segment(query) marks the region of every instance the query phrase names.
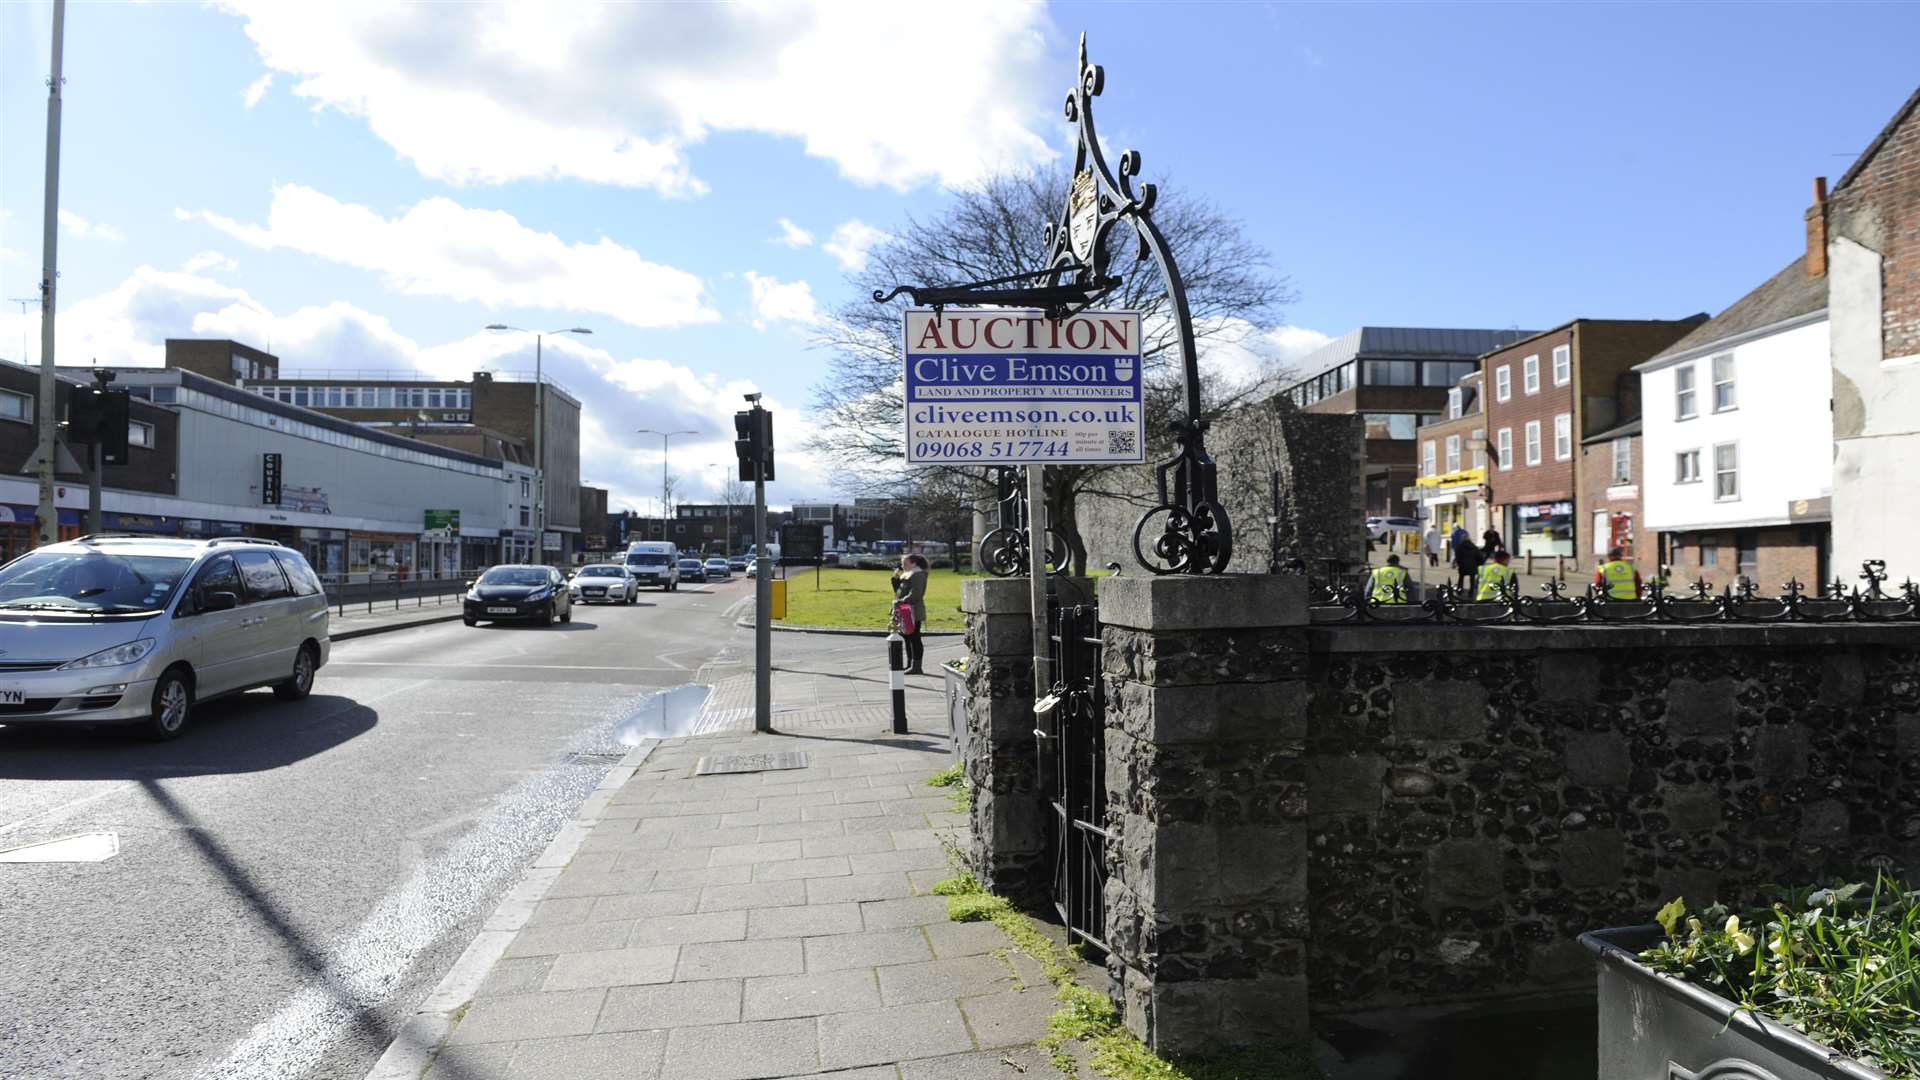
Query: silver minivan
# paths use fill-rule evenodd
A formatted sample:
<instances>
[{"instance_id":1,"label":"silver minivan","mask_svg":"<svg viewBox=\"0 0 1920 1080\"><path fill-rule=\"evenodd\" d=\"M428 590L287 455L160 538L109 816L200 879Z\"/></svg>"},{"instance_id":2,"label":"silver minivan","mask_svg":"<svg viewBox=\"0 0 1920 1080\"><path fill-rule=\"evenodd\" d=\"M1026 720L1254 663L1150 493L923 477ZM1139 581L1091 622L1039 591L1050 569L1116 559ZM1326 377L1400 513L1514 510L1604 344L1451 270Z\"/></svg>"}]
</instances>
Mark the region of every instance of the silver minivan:
<instances>
[{"instance_id":1,"label":"silver minivan","mask_svg":"<svg viewBox=\"0 0 1920 1080\"><path fill-rule=\"evenodd\" d=\"M158 739L174 739L186 728L196 703L265 685L284 701L305 698L329 654L328 606L320 582L301 554L271 541L247 538L200 540L99 535L42 547L0 567L0 724L131 723Z\"/></svg>"}]
</instances>

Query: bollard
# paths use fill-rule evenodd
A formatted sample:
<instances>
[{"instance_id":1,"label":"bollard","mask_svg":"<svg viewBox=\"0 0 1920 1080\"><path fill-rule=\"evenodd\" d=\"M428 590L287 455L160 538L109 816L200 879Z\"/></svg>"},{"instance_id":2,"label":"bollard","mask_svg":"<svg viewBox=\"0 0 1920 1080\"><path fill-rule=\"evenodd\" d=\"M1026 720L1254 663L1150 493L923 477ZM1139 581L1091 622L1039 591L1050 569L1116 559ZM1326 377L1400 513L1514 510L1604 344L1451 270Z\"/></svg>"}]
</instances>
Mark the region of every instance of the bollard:
<instances>
[{"instance_id":1,"label":"bollard","mask_svg":"<svg viewBox=\"0 0 1920 1080\"><path fill-rule=\"evenodd\" d=\"M889 685L892 701L892 734L908 734L905 701L905 674L904 639L898 632L888 634Z\"/></svg>"}]
</instances>

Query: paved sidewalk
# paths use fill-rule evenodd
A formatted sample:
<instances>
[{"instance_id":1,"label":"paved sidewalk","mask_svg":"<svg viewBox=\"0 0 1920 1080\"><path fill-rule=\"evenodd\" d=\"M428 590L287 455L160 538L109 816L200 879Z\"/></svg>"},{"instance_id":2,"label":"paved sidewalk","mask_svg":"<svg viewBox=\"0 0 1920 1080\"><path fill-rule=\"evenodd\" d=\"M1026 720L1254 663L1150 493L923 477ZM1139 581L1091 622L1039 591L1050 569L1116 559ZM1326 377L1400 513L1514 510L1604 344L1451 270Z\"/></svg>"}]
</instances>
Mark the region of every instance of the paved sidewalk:
<instances>
[{"instance_id":1,"label":"paved sidewalk","mask_svg":"<svg viewBox=\"0 0 1920 1080\"><path fill-rule=\"evenodd\" d=\"M397 612L390 604L383 609L377 605L370 615L363 606L357 609L350 605L343 616L337 608L330 610L329 625L331 639L337 641L363 636L456 620L461 617L462 607L458 602L436 604L429 600L422 608L406 602Z\"/></svg>"},{"instance_id":2,"label":"paved sidewalk","mask_svg":"<svg viewBox=\"0 0 1920 1080\"><path fill-rule=\"evenodd\" d=\"M809 650L784 649L777 639L772 679L773 727L780 732L856 727L887 731L891 724L891 695L885 643L871 638L814 637ZM702 679L714 688L691 732L697 734L751 731L754 711L754 679L750 666L729 664L701 670ZM925 659L927 675L907 677L907 705L910 731L947 735L944 681L938 669L946 660L965 654L962 640L954 638L928 640Z\"/></svg>"},{"instance_id":3,"label":"paved sidewalk","mask_svg":"<svg viewBox=\"0 0 1920 1080\"><path fill-rule=\"evenodd\" d=\"M585 839L480 985L425 1075L436 1080L516 1080L535 1077L720 1080L830 1076L843 1080L951 1080L1060 1077L1034 1044L1058 1003L1039 967L991 924L952 924L930 886L952 872L940 839L966 826L945 795L921 782L947 762L944 738L819 728L803 734L702 736L662 741L599 811ZM803 769L695 776L703 757L793 752L808 755ZM785 714L804 723L808 709Z\"/></svg>"}]
</instances>

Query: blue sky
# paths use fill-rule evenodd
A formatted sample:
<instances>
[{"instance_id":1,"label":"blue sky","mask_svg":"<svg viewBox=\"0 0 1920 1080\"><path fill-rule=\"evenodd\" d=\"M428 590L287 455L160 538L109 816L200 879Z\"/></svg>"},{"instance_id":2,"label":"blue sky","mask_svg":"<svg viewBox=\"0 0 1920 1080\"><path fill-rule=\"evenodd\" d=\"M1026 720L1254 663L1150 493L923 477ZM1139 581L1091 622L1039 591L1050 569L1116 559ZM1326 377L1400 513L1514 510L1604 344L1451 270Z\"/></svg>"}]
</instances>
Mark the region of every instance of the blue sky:
<instances>
[{"instance_id":1,"label":"blue sky","mask_svg":"<svg viewBox=\"0 0 1920 1080\"><path fill-rule=\"evenodd\" d=\"M1098 111L1105 139L1143 152L1146 174L1201 193L1238 216L1300 290L1285 332L1261 336L1258 354L1275 363L1359 324L1545 327L1573 317L1670 317L1721 309L1797 254L1812 176L1838 176L1912 90L1920 8L1857 5L1843 27L1828 7L1787 5L1183 5L824 6L433 6L365 11L337 5L72 4L68 12L62 199L61 360L154 363L164 336L234 336L280 353L287 368L531 367L530 349L478 330L486 322L594 328L586 347L549 347L554 374L587 402L586 476L637 508L656 488L660 451L633 428L698 428L672 455L696 492L714 487L740 390L763 388L782 412L782 447L792 448L827 358L808 344L821 316L851 298L844 277L866 238L941 208L942 189L998 168L1065 168L1059 108L1081 28L1109 77ZM38 274L49 4L0 6L0 275L5 297L33 296ZM781 501L830 494L832 465L783 451ZM22 351L19 305L0 307L0 358L35 358L37 330Z\"/></svg>"}]
</instances>

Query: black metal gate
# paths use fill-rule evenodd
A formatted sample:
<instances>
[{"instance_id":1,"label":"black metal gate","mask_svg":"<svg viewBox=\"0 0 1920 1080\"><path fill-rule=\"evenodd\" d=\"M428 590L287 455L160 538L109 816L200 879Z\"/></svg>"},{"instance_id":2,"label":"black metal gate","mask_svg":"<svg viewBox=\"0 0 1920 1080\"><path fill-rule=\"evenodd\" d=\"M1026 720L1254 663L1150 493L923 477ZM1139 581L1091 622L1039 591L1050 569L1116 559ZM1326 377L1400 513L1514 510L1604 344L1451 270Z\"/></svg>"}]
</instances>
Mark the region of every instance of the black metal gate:
<instances>
[{"instance_id":1,"label":"black metal gate","mask_svg":"<svg viewBox=\"0 0 1920 1080\"><path fill-rule=\"evenodd\" d=\"M1052 809L1046 816L1053 870L1052 899L1071 940L1086 944L1091 952L1105 954L1104 927L1105 846L1110 837L1105 823L1104 746L1105 700L1100 672L1101 644L1097 605L1059 607L1049 603L1050 651L1055 704L1036 718L1040 782Z\"/></svg>"}]
</instances>

